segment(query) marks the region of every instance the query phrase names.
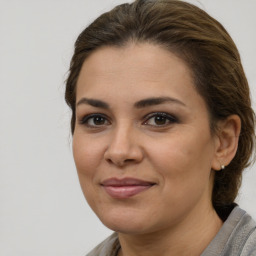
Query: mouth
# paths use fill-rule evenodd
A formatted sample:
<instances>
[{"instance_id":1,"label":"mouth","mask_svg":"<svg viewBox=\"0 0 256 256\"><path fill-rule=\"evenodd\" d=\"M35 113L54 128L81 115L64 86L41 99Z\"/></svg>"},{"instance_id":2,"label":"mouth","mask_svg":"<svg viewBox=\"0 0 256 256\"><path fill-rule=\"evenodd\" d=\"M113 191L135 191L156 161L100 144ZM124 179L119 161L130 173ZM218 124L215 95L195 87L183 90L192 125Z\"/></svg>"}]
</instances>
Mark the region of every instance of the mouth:
<instances>
[{"instance_id":1,"label":"mouth","mask_svg":"<svg viewBox=\"0 0 256 256\"><path fill-rule=\"evenodd\" d=\"M109 178L111 179L104 180L101 184L101 185L104 189L108 195L110 195L112 198L123 199L129 198L134 196L144 191L149 189L155 185L157 184L155 183L146 181L132 178L116 179L118 178Z\"/></svg>"}]
</instances>

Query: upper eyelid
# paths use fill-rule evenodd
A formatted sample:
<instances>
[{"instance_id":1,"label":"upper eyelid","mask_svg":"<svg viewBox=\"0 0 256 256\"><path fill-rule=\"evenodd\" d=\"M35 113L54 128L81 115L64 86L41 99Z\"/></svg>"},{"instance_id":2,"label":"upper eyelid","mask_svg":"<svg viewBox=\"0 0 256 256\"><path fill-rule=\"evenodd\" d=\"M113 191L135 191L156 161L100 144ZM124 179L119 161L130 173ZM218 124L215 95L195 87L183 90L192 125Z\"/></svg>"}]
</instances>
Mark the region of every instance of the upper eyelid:
<instances>
[{"instance_id":1,"label":"upper eyelid","mask_svg":"<svg viewBox=\"0 0 256 256\"><path fill-rule=\"evenodd\" d=\"M164 112L152 112L144 116L144 119L151 118L151 117L160 116L169 117L173 119L177 120L177 117L175 115Z\"/></svg>"},{"instance_id":2,"label":"upper eyelid","mask_svg":"<svg viewBox=\"0 0 256 256\"><path fill-rule=\"evenodd\" d=\"M109 115L106 114L101 112L95 112L91 111L93 112L83 113L82 112L78 114L77 112L77 118L81 118L80 119L87 117L94 116L102 116L108 118L109 118Z\"/></svg>"},{"instance_id":3,"label":"upper eyelid","mask_svg":"<svg viewBox=\"0 0 256 256\"><path fill-rule=\"evenodd\" d=\"M175 115L162 111L158 111L154 112L151 112L143 116L142 119L143 122L147 121L147 120L156 116L163 116L167 118L169 117L171 119L178 121L178 119ZM80 120L80 123L82 123L84 119L90 120L88 119L93 117L100 116L104 118L109 122L111 123L113 121L111 117L110 116L103 113L95 112L93 112L88 114L82 115L79 119L79 116L78 115L77 120Z\"/></svg>"},{"instance_id":4,"label":"upper eyelid","mask_svg":"<svg viewBox=\"0 0 256 256\"><path fill-rule=\"evenodd\" d=\"M79 119L78 119L81 124L85 123L87 121L91 118L93 118L99 116L104 118L109 122L111 122L109 117L102 113L92 113L90 114L84 115Z\"/></svg>"}]
</instances>

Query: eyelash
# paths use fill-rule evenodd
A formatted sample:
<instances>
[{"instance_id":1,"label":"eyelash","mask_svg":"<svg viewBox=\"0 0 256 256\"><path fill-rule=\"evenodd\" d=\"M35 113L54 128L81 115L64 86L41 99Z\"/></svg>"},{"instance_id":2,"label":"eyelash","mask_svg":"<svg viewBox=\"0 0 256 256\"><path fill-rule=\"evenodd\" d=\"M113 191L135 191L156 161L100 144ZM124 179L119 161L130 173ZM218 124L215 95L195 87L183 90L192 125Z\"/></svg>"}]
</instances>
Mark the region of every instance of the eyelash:
<instances>
[{"instance_id":1,"label":"eyelash","mask_svg":"<svg viewBox=\"0 0 256 256\"><path fill-rule=\"evenodd\" d=\"M164 112L152 112L154 113L147 114L147 115L143 117L143 125L147 125L153 127L165 127L170 125L174 123L178 123L178 119L172 115L169 114ZM98 113L96 114L90 114L85 116L80 120L80 124L84 125L90 128L100 128L106 125L107 125L111 124L111 123L107 116L103 114ZM163 119L161 120L161 119L157 121L165 121L164 122L164 124L155 124L150 124L150 119L155 118L154 121L156 123L156 118L160 118L159 117ZM89 124L90 119L91 120L95 122L95 118L99 118L105 123L101 124Z\"/></svg>"},{"instance_id":2,"label":"eyelash","mask_svg":"<svg viewBox=\"0 0 256 256\"><path fill-rule=\"evenodd\" d=\"M110 122L106 116L102 114L90 114L85 116L80 120L80 124L85 125L91 128L98 128L103 126L106 124L98 125L94 124L94 125L89 124L89 121L94 119L95 122L95 118L98 118L105 119L103 120L108 122L109 125L110 123Z\"/></svg>"},{"instance_id":3,"label":"eyelash","mask_svg":"<svg viewBox=\"0 0 256 256\"><path fill-rule=\"evenodd\" d=\"M178 121L178 119L172 115L169 114L164 112L155 112L145 116L144 119L145 120L146 118L146 121L142 123L145 124L146 124L153 127L165 127L174 123L177 123ZM165 123L163 124L155 125L149 124L149 120L153 118L155 118L155 120L154 120L155 122L157 117L164 118Z\"/></svg>"}]
</instances>

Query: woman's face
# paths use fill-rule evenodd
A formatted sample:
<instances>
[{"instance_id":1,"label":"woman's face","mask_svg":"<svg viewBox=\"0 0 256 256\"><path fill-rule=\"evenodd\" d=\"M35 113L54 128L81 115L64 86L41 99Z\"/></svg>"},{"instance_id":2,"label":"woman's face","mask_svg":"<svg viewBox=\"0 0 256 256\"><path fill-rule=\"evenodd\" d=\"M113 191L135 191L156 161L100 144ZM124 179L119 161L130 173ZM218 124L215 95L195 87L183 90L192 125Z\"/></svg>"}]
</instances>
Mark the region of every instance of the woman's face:
<instances>
[{"instance_id":1,"label":"woman's face","mask_svg":"<svg viewBox=\"0 0 256 256\"><path fill-rule=\"evenodd\" d=\"M88 203L103 223L111 229L121 232L133 234L153 232L172 227L198 218L211 208L211 196L213 177L211 170L215 157L217 138L211 135L209 124L209 118L205 102L195 89L189 68L182 60L166 50L152 44L131 44L122 48L106 47L99 49L90 55L84 63L77 84L76 122L73 140L73 152L81 186Z\"/></svg>"}]
</instances>

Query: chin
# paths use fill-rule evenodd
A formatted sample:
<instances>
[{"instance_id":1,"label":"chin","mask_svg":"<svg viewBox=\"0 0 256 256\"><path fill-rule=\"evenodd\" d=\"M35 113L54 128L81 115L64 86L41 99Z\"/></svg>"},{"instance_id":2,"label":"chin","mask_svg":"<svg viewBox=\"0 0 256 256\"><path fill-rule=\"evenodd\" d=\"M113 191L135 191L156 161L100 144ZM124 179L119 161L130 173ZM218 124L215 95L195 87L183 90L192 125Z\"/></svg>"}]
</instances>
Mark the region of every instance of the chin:
<instances>
[{"instance_id":1,"label":"chin","mask_svg":"<svg viewBox=\"0 0 256 256\"><path fill-rule=\"evenodd\" d=\"M144 233L149 229L148 224L151 222L145 216L141 216L136 210L119 210L115 209L97 215L103 224L108 228L114 231L127 234L140 234Z\"/></svg>"}]
</instances>

